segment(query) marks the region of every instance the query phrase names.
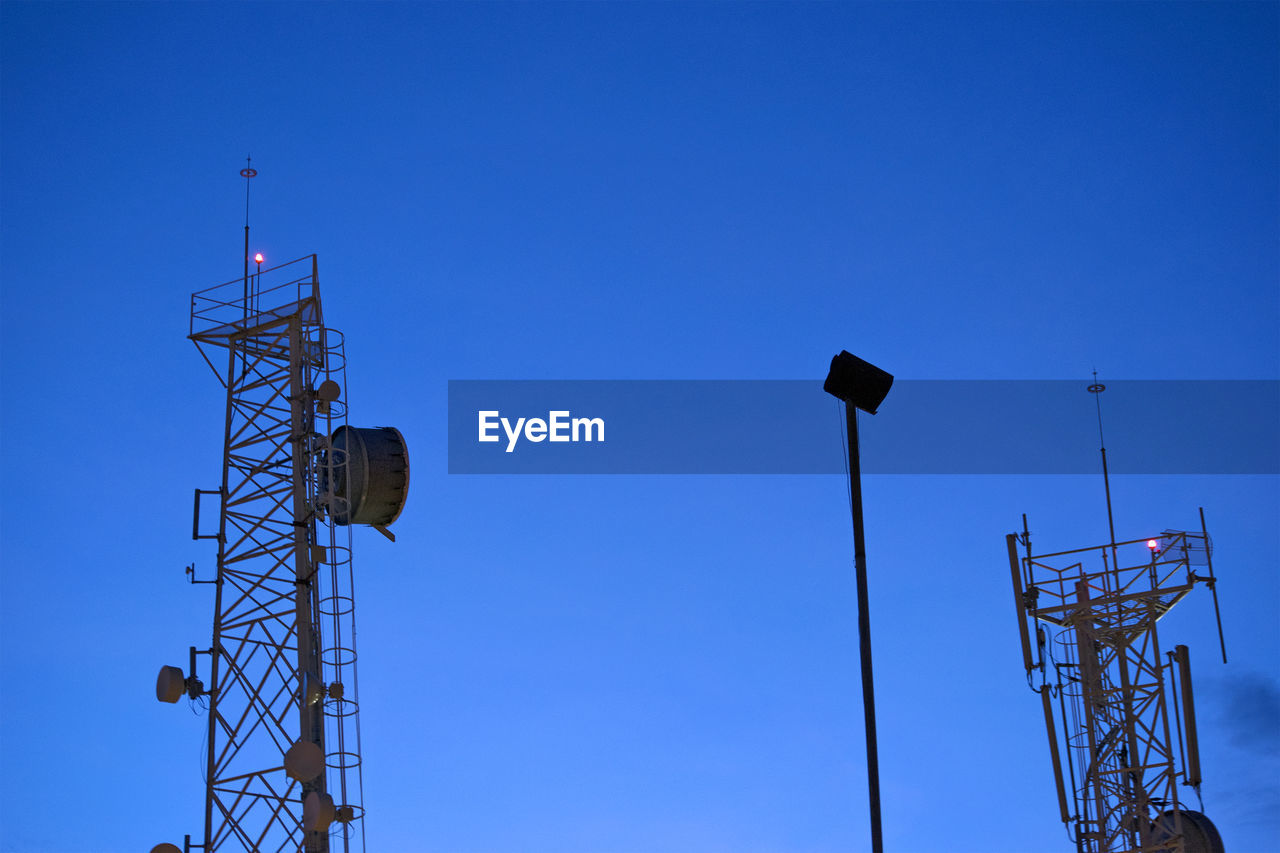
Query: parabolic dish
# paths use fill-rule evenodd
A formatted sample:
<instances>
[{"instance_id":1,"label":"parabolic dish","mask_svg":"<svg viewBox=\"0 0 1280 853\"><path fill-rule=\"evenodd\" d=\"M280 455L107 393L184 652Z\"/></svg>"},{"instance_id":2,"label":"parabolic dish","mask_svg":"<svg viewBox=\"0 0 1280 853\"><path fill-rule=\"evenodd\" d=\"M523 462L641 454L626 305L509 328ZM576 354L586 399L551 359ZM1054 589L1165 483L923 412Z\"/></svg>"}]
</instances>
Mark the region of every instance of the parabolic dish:
<instances>
[{"instance_id":1,"label":"parabolic dish","mask_svg":"<svg viewBox=\"0 0 1280 853\"><path fill-rule=\"evenodd\" d=\"M303 805L303 827L308 832L324 832L334 820L335 809L332 797L326 793L312 791L305 797Z\"/></svg>"},{"instance_id":2,"label":"parabolic dish","mask_svg":"<svg viewBox=\"0 0 1280 853\"><path fill-rule=\"evenodd\" d=\"M338 525L363 524L386 527L400 515L407 498L409 466L406 444L400 432L393 427L361 428L342 426L335 430L331 439L333 480L332 491L338 501L332 512L333 519Z\"/></svg>"},{"instance_id":3,"label":"parabolic dish","mask_svg":"<svg viewBox=\"0 0 1280 853\"><path fill-rule=\"evenodd\" d=\"M324 753L320 746L310 741L298 740L286 752L284 756L284 768L290 777L300 782L308 782L314 779L323 772L325 763Z\"/></svg>"},{"instance_id":4,"label":"parabolic dish","mask_svg":"<svg viewBox=\"0 0 1280 853\"><path fill-rule=\"evenodd\" d=\"M183 671L178 667L172 666L162 666L157 677L156 688L156 696L159 701L169 703L176 703L184 693L185 687Z\"/></svg>"},{"instance_id":5,"label":"parabolic dish","mask_svg":"<svg viewBox=\"0 0 1280 853\"><path fill-rule=\"evenodd\" d=\"M1183 844L1182 853L1226 853L1221 837L1213 823L1203 813L1183 809L1176 812L1172 810L1162 813L1153 823L1152 843L1158 844L1175 839L1178 823L1175 816L1180 814L1180 821ZM1164 850L1172 851L1175 849L1171 846Z\"/></svg>"}]
</instances>

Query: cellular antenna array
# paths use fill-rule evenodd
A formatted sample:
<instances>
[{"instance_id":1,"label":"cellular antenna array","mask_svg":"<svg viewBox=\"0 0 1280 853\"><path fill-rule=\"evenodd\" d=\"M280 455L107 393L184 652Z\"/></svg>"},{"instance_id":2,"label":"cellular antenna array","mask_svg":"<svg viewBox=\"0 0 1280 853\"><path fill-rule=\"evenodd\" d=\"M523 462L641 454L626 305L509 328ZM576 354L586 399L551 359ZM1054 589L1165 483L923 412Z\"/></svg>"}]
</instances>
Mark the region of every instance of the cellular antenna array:
<instances>
[{"instance_id":1,"label":"cellular antenna array","mask_svg":"<svg viewBox=\"0 0 1280 853\"><path fill-rule=\"evenodd\" d=\"M211 579L197 580L194 563L186 569L192 584L213 584L215 600L212 642L206 650L190 646L188 668L162 666L155 690L160 702L177 703L183 696L208 712L203 842L156 845L152 853L248 851L363 851L365 818L362 791L351 525L370 525L394 541L388 528L405 507L409 475L406 445L398 429L348 426L343 335L323 325L316 255L263 269L260 254L250 274L246 192L244 276L192 295L189 336L225 388L221 484L214 490L195 489L192 537L217 543L216 572ZM201 508L217 501L217 525L201 520ZM197 658L207 656L208 688L197 676ZM246 165L246 185L258 172Z\"/></svg>"},{"instance_id":2,"label":"cellular antenna array","mask_svg":"<svg viewBox=\"0 0 1280 853\"><path fill-rule=\"evenodd\" d=\"M1158 620L1198 585L1208 586L1218 610L1210 540L1201 508L1199 531L1169 530L1127 541L1116 540L1099 398L1097 403L1109 532L1108 543L1081 549L1036 554L1024 514L1022 532L1006 536L1024 668L1029 685L1040 697L1047 732L1060 816L1080 853L1223 853L1218 831L1203 813L1186 808L1179 795L1179 784L1193 788L1199 798L1201 774L1188 649L1184 644L1162 653L1157 630ZM1105 390L1095 375L1089 391L1098 396ZM1226 657L1219 615L1218 628L1224 664Z\"/></svg>"}]
</instances>

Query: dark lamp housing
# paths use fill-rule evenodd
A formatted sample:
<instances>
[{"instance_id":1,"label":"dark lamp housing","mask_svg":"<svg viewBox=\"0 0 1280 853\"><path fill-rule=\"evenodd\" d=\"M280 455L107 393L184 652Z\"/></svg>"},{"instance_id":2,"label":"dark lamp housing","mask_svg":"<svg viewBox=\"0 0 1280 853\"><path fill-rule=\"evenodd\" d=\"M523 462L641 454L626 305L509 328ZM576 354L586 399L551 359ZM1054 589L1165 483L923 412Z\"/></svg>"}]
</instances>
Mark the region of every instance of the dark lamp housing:
<instances>
[{"instance_id":1,"label":"dark lamp housing","mask_svg":"<svg viewBox=\"0 0 1280 853\"><path fill-rule=\"evenodd\" d=\"M878 407L889 391L894 379L892 375L846 351L842 351L832 359L829 373L823 387L826 392L870 414L875 414Z\"/></svg>"}]
</instances>

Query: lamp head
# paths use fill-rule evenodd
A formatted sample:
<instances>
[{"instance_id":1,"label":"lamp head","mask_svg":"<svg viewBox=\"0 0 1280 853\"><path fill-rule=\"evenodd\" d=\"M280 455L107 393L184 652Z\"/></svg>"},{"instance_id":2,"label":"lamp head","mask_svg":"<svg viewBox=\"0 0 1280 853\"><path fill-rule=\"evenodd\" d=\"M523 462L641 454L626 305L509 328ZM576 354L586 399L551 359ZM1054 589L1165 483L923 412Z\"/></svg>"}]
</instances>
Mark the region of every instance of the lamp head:
<instances>
[{"instance_id":1,"label":"lamp head","mask_svg":"<svg viewBox=\"0 0 1280 853\"><path fill-rule=\"evenodd\" d=\"M828 376L824 383L824 391L870 414L875 414L878 407L889 391L894 379L892 375L846 351L842 351L832 359Z\"/></svg>"}]
</instances>

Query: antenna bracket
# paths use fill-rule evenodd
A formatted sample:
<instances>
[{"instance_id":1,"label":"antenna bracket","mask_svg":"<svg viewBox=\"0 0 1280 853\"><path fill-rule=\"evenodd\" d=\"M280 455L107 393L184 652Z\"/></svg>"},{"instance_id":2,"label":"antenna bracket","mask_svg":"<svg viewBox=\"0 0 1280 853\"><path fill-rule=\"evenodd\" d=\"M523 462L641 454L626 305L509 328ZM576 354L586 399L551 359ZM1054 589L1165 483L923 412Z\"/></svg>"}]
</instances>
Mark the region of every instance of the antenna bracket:
<instances>
[{"instance_id":1,"label":"antenna bracket","mask_svg":"<svg viewBox=\"0 0 1280 853\"><path fill-rule=\"evenodd\" d=\"M195 563L193 562L184 568L184 574L186 574L190 583L193 584L206 584L217 583L216 578L214 579L200 580L195 578Z\"/></svg>"}]
</instances>

